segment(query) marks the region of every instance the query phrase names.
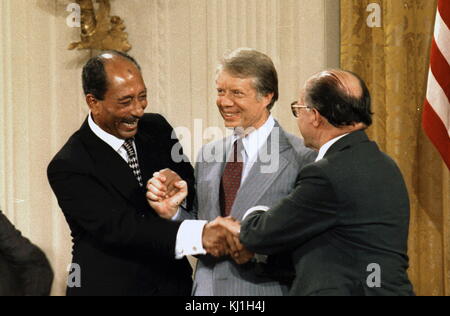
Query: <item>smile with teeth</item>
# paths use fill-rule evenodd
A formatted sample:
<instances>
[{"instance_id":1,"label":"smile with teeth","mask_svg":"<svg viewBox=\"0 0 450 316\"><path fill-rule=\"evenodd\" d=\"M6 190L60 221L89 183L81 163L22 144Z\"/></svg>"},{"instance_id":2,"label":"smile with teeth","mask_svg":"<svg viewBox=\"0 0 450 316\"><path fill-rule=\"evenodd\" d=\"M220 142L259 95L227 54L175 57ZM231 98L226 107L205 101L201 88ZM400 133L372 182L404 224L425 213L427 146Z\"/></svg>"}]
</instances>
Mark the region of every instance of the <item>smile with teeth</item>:
<instances>
[{"instance_id":1,"label":"smile with teeth","mask_svg":"<svg viewBox=\"0 0 450 316\"><path fill-rule=\"evenodd\" d=\"M235 117L239 115L239 113L223 113L226 118L231 118Z\"/></svg>"},{"instance_id":2,"label":"smile with teeth","mask_svg":"<svg viewBox=\"0 0 450 316\"><path fill-rule=\"evenodd\" d=\"M137 126L138 122L138 120L133 120L135 121L122 121L122 123L128 127L132 128Z\"/></svg>"}]
</instances>

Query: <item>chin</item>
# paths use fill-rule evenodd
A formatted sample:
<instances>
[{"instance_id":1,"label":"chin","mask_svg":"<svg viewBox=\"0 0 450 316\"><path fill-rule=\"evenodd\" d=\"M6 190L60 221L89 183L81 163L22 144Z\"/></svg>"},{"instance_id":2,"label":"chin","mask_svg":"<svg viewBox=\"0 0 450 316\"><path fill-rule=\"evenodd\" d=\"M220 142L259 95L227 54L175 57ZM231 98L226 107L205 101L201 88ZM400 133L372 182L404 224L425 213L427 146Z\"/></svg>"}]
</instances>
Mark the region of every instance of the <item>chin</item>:
<instances>
[{"instance_id":1,"label":"chin","mask_svg":"<svg viewBox=\"0 0 450 316\"><path fill-rule=\"evenodd\" d=\"M241 122L239 121L230 121L224 120L225 127L230 128L242 127L241 126Z\"/></svg>"},{"instance_id":2,"label":"chin","mask_svg":"<svg viewBox=\"0 0 450 316\"><path fill-rule=\"evenodd\" d=\"M125 139L125 140L127 139L134 138L137 133L137 130L133 132L124 132L120 133L120 137L121 139Z\"/></svg>"}]
</instances>

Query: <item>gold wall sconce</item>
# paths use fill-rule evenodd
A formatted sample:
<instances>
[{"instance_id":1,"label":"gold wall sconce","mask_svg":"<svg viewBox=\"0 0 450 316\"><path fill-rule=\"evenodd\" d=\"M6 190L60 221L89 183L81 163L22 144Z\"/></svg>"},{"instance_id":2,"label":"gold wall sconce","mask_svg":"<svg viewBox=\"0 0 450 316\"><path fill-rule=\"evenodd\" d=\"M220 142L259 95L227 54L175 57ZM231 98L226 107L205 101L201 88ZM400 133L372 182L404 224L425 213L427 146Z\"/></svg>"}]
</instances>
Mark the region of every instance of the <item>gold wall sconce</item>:
<instances>
[{"instance_id":1,"label":"gold wall sconce","mask_svg":"<svg viewBox=\"0 0 450 316\"><path fill-rule=\"evenodd\" d=\"M106 50L116 50L124 52L128 52L132 48L128 41L128 34L124 31L126 27L123 20L118 16L110 16L111 5L109 0L97 0L98 8L96 11L92 0L76 0L81 10L81 41L79 42L71 43L68 48L70 50L78 49L79 50L85 49Z\"/></svg>"}]
</instances>

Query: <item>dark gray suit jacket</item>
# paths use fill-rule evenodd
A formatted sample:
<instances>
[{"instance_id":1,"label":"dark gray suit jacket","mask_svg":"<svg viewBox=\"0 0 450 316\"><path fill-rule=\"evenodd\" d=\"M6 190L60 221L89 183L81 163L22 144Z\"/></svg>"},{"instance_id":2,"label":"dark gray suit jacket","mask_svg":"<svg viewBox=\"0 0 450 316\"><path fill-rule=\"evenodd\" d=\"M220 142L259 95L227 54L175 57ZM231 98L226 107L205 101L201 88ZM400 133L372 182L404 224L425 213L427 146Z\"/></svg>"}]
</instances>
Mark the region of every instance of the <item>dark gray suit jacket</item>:
<instances>
[{"instance_id":1,"label":"dark gray suit jacket","mask_svg":"<svg viewBox=\"0 0 450 316\"><path fill-rule=\"evenodd\" d=\"M365 132L359 131L342 138L329 149L323 160L307 166L300 172L295 191L268 212L254 212L242 223L241 242L250 249L258 253L271 254L288 250L292 251L297 274L290 295L413 295L412 286L407 275L408 264L407 247L409 220L409 202L406 187L399 169L391 158L380 151L377 145L369 140ZM373 287L372 281L381 281L381 287ZM375 264L376 270L370 265Z\"/></svg>"},{"instance_id":2,"label":"dark gray suit jacket","mask_svg":"<svg viewBox=\"0 0 450 316\"><path fill-rule=\"evenodd\" d=\"M40 249L23 237L0 211L0 296L42 296L49 295L53 279L53 272L45 255Z\"/></svg>"}]
</instances>

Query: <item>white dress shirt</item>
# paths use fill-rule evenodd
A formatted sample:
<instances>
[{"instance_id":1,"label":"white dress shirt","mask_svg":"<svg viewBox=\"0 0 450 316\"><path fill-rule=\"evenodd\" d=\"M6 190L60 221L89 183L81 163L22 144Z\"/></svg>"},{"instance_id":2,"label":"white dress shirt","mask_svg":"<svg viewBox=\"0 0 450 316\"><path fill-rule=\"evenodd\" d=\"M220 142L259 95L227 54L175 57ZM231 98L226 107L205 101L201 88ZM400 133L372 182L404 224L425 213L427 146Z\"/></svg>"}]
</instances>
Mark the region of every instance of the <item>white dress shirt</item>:
<instances>
[{"instance_id":1,"label":"white dress shirt","mask_svg":"<svg viewBox=\"0 0 450 316\"><path fill-rule=\"evenodd\" d=\"M243 147L242 158L243 156L243 168L241 181L241 185L244 183L248 176L250 171L252 168L258 157L258 154L262 148L267 142L267 140L273 129L275 125L275 121L271 115L269 117L265 124L242 139ZM231 145L240 137L235 134L232 136L232 140Z\"/></svg>"},{"instance_id":2,"label":"white dress shirt","mask_svg":"<svg viewBox=\"0 0 450 316\"><path fill-rule=\"evenodd\" d=\"M176 249L176 258L181 260L184 256L206 254L205 250L202 243L202 238L204 227L207 223L207 221L198 221L186 220L181 225L177 234ZM241 185L244 183L250 171L257 159L260 149L265 145L270 134L275 126L275 121L271 114L263 126L249 134L242 139L243 145L243 150L242 154L243 160L243 169L241 181ZM179 220L183 211L181 208L179 210L172 220ZM234 134L231 139L231 145L239 138L239 135Z\"/></svg>"}]
</instances>

